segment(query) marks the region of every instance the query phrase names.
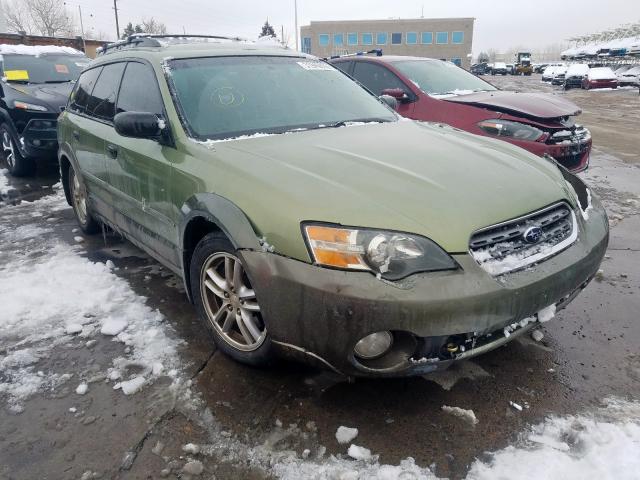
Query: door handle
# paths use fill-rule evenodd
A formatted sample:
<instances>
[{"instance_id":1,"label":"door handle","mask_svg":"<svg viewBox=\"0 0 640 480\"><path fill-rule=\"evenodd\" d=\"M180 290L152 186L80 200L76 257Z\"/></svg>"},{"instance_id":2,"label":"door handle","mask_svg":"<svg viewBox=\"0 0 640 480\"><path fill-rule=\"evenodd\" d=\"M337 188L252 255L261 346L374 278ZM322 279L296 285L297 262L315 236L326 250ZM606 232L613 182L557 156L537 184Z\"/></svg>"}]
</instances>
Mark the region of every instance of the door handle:
<instances>
[{"instance_id":1,"label":"door handle","mask_svg":"<svg viewBox=\"0 0 640 480\"><path fill-rule=\"evenodd\" d=\"M75 140L79 140L80 138L80 133L76 130L75 129L72 133L73 137Z\"/></svg>"},{"instance_id":2,"label":"door handle","mask_svg":"<svg viewBox=\"0 0 640 480\"><path fill-rule=\"evenodd\" d=\"M106 148L108 153L111 158L115 159L118 155L118 148L117 146L112 144L108 144Z\"/></svg>"}]
</instances>

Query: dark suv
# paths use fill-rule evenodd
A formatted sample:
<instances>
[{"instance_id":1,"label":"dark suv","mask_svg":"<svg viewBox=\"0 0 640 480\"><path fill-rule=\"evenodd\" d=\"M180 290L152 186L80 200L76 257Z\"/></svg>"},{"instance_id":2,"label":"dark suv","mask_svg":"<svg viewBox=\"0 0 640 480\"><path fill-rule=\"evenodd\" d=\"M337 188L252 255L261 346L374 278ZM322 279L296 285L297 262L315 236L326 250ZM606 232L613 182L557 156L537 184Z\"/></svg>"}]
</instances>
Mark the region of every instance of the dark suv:
<instances>
[{"instance_id":1,"label":"dark suv","mask_svg":"<svg viewBox=\"0 0 640 480\"><path fill-rule=\"evenodd\" d=\"M64 108L74 82L89 59L80 52L70 47L46 46L0 45L0 68L2 79L0 86L0 133L3 153L9 172L16 176L28 176L35 172L37 158L48 158L55 160L58 146L56 135L57 117Z\"/></svg>"},{"instance_id":2,"label":"dark suv","mask_svg":"<svg viewBox=\"0 0 640 480\"><path fill-rule=\"evenodd\" d=\"M585 128L575 123L575 117L582 112L579 107L564 98L541 93L529 93L502 91L450 62L420 57L396 56L370 56L358 55L331 59L331 63L353 77L376 95L387 94L395 97L398 101L398 112L405 117L417 120L445 123L475 134L497 138L516 145L540 156L550 156L570 171L575 172L587 169L592 142L590 132Z\"/></svg>"}]
</instances>

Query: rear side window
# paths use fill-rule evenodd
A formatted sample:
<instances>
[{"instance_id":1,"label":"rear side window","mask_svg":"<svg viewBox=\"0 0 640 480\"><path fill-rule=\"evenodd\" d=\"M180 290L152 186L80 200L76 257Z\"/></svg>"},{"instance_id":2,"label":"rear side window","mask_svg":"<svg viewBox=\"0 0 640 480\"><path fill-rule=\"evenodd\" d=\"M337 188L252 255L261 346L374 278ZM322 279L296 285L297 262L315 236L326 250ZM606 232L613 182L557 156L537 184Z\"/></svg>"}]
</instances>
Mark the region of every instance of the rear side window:
<instances>
[{"instance_id":1,"label":"rear side window","mask_svg":"<svg viewBox=\"0 0 640 480\"><path fill-rule=\"evenodd\" d=\"M150 67L144 64L136 62L128 62L121 85L117 103L116 113L127 112L142 112L153 113L162 117L164 111L162 98L158 86L155 74Z\"/></svg>"},{"instance_id":2,"label":"rear side window","mask_svg":"<svg viewBox=\"0 0 640 480\"><path fill-rule=\"evenodd\" d=\"M86 108L86 113L93 116L106 120L112 120L115 114L115 104L118 90L124 69L126 64L123 62L105 65L94 87Z\"/></svg>"},{"instance_id":3,"label":"rear side window","mask_svg":"<svg viewBox=\"0 0 640 480\"><path fill-rule=\"evenodd\" d=\"M337 62L333 64L336 67L342 71L348 74L350 74L351 70L351 65L352 67L353 62L347 61L340 61L342 62Z\"/></svg>"},{"instance_id":4,"label":"rear side window","mask_svg":"<svg viewBox=\"0 0 640 480\"><path fill-rule=\"evenodd\" d=\"M405 91L409 91L406 86L397 76L385 67L369 62L355 62L355 67L353 75L356 79L376 95L381 95L384 89L395 89L399 88Z\"/></svg>"},{"instance_id":5,"label":"rear side window","mask_svg":"<svg viewBox=\"0 0 640 480\"><path fill-rule=\"evenodd\" d=\"M99 67L83 72L80 77L70 100L70 108L75 111L84 112L97 79L103 68Z\"/></svg>"}]
</instances>

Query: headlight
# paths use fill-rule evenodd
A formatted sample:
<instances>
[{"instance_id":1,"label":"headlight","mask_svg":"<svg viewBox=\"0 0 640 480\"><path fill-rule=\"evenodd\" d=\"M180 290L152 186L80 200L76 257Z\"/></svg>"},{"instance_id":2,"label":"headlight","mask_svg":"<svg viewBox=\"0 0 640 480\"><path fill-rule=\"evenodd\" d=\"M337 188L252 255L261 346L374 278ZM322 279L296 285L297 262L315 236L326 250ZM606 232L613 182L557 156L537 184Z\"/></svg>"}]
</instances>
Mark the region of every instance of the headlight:
<instances>
[{"instance_id":1,"label":"headlight","mask_svg":"<svg viewBox=\"0 0 640 480\"><path fill-rule=\"evenodd\" d=\"M15 108L24 110L35 111L47 112L48 108L44 106L15 100L14 101L13 103Z\"/></svg>"},{"instance_id":2,"label":"headlight","mask_svg":"<svg viewBox=\"0 0 640 480\"><path fill-rule=\"evenodd\" d=\"M488 134L500 137L506 137L523 140L535 141L541 138L545 133L539 129L529 125L517 122L495 119L491 120L485 120L478 123L479 127Z\"/></svg>"},{"instance_id":3,"label":"headlight","mask_svg":"<svg viewBox=\"0 0 640 480\"><path fill-rule=\"evenodd\" d=\"M456 269L457 265L451 257L434 242L424 237L410 234L369 229L336 227L314 224L308 224L304 226L304 231L311 255L316 264L340 269L370 271L388 280L398 280L412 274L420 272Z\"/></svg>"}]
</instances>

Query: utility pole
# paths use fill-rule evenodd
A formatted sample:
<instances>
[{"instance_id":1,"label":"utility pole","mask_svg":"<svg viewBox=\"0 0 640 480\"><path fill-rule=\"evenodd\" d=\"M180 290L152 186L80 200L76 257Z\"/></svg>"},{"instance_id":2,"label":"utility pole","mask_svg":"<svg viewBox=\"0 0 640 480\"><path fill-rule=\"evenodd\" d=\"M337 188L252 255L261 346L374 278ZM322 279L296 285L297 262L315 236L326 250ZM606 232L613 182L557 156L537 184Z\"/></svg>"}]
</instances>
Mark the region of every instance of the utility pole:
<instances>
[{"instance_id":1,"label":"utility pole","mask_svg":"<svg viewBox=\"0 0 640 480\"><path fill-rule=\"evenodd\" d=\"M284 47L284 28L282 24L281 27L281 43Z\"/></svg>"},{"instance_id":2,"label":"utility pole","mask_svg":"<svg viewBox=\"0 0 640 480\"><path fill-rule=\"evenodd\" d=\"M82 6L78 5L79 15L81 30L82 39L83 45L83 50L86 55L86 48L85 35L83 25L83 19L82 14L81 7Z\"/></svg>"},{"instance_id":3,"label":"utility pole","mask_svg":"<svg viewBox=\"0 0 640 480\"><path fill-rule=\"evenodd\" d=\"M299 50L298 35L298 19L297 4L297 0L294 0L294 5L295 25L295 46L297 52Z\"/></svg>"},{"instance_id":4,"label":"utility pole","mask_svg":"<svg viewBox=\"0 0 640 480\"><path fill-rule=\"evenodd\" d=\"M117 36L117 40L121 39L120 38L119 27L118 15L117 0L113 0L114 5L115 19Z\"/></svg>"}]
</instances>

